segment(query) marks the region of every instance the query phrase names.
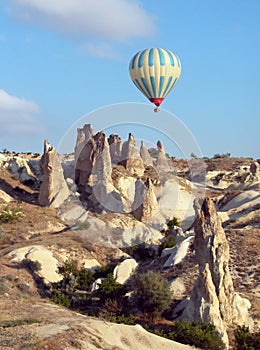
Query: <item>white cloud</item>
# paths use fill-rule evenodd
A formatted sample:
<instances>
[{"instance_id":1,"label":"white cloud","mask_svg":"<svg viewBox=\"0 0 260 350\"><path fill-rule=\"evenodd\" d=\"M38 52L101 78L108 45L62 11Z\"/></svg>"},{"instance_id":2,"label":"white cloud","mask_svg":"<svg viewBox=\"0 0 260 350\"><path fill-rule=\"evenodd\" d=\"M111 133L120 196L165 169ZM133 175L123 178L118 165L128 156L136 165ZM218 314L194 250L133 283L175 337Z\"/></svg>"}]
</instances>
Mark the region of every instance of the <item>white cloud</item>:
<instances>
[{"instance_id":1,"label":"white cloud","mask_svg":"<svg viewBox=\"0 0 260 350\"><path fill-rule=\"evenodd\" d=\"M11 0L16 5L12 12L22 20L30 20L39 23L50 25L68 34L75 34L81 37L99 38L117 41L126 41L130 38L135 37L144 37L152 35L154 31L154 18L144 10L138 0L46 0L42 1L36 0Z\"/></svg>"},{"instance_id":2,"label":"white cloud","mask_svg":"<svg viewBox=\"0 0 260 350\"><path fill-rule=\"evenodd\" d=\"M1 127L0 130L0 135L5 135L32 134L39 133L42 131L42 127L38 121L35 117L36 113L40 112L40 108L35 102L26 100L27 99L17 97L9 94L5 90L0 89L0 123Z\"/></svg>"}]
</instances>

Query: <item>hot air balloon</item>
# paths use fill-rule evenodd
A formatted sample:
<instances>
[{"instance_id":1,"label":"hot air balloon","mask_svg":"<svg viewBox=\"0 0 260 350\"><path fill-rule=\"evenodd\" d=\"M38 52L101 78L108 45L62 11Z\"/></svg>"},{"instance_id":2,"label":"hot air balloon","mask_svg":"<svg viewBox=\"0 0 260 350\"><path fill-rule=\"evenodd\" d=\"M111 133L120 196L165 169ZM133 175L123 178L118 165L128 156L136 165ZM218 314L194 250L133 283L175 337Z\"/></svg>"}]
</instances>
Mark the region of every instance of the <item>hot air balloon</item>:
<instances>
[{"instance_id":1,"label":"hot air balloon","mask_svg":"<svg viewBox=\"0 0 260 350\"><path fill-rule=\"evenodd\" d=\"M174 53L167 49L157 48L151 48L138 52L131 60L129 66L129 71L131 79L136 86L156 107L154 111L158 113L160 105L173 87L176 85L181 73L181 64L179 58Z\"/></svg>"}]
</instances>

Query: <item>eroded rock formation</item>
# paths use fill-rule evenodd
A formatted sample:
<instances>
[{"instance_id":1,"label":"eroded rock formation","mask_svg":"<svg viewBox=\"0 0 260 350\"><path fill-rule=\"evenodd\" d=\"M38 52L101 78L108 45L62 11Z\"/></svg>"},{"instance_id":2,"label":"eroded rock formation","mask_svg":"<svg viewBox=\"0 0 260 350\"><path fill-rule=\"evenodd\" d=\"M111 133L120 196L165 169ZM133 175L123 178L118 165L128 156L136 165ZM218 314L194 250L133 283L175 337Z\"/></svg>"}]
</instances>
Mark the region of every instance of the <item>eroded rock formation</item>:
<instances>
[{"instance_id":1,"label":"eroded rock formation","mask_svg":"<svg viewBox=\"0 0 260 350\"><path fill-rule=\"evenodd\" d=\"M143 175L144 171L144 164L139 151L137 147L136 141L131 133L129 133L129 137L127 141L123 143L122 152L122 159L121 164L131 173L129 174Z\"/></svg>"},{"instance_id":2,"label":"eroded rock formation","mask_svg":"<svg viewBox=\"0 0 260 350\"><path fill-rule=\"evenodd\" d=\"M43 171L43 180L40 189L39 196L38 200L40 205L45 206L59 207L68 197L70 193L66 182L64 178L63 171L60 161L59 157L54 147L49 144L48 140L44 140L44 152L41 159L41 164Z\"/></svg>"},{"instance_id":3,"label":"eroded rock formation","mask_svg":"<svg viewBox=\"0 0 260 350\"><path fill-rule=\"evenodd\" d=\"M252 176L252 180L255 181L260 181L260 166L258 162L256 161L257 162L252 162L250 165L250 172Z\"/></svg>"},{"instance_id":4,"label":"eroded rock formation","mask_svg":"<svg viewBox=\"0 0 260 350\"><path fill-rule=\"evenodd\" d=\"M143 161L146 166L153 166L153 160L150 154L145 146L144 142L142 141L141 140L140 154Z\"/></svg>"},{"instance_id":5,"label":"eroded rock formation","mask_svg":"<svg viewBox=\"0 0 260 350\"><path fill-rule=\"evenodd\" d=\"M124 284L131 276L134 272L138 265L138 263L132 258L128 258L121 262L115 267L113 271L113 275L117 283Z\"/></svg>"},{"instance_id":6,"label":"eroded rock formation","mask_svg":"<svg viewBox=\"0 0 260 350\"><path fill-rule=\"evenodd\" d=\"M92 166L91 181L88 182L92 184L92 195L88 198L92 200L94 205L96 201L96 204L111 211L119 212L123 212L122 203L113 185L112 180L112 166L108 141L104 133L100 134L98 139L102 145L102 152L98 154Z\"/></svg>"},{"instance_id":7,"label":"eroded rock formation","mask_svg":"<svg viewBox=\"0 0 260 350\"><path fill-rule=\"evenodd\" d=\"M156 196L154 191L154 187L151 180L148 178L145 183L145 186L136 190L136 198L138 195L142 197L141 201L140 198L139 199L135 198L135 200L133 204L134 209L133 213L134 217L140 221L145 222L149 221L156 211L158 207L158 204ZM137 208L135 207L135 203L141 203L141 205Z\"/></svg>"},{"instance_id":8,"label":"eroded rock formation","mask_svg":"<svg viewBox=\"0 0 260 350\"><path fill-rule=\"evenodd\" d=\"M156 166L157 170L162 171L169 171L169 167L168 160L166 156L164 147L161 142L162 141L158 141L157 144L157 148L158 154L156 162Z\"/></svg>"},{"instance_id":9,"label":"eroded rock formation","mask_svg":"<svg viewBox=\"0 0 260 350\"><path fill-rule=\"evenodd\" d=\"M108 139L108 142L110 149L111 162L115 164L117 164L121 161L122 147L122 141L121 137L117 135L111 134Z\"/></svg>"},{"instance_id":10,"label":"eroded rock formation","mask_svg":"<svg viewBox=\"0 0 260 350\"><path fill-rule=\"evenodd\" d=\"M78 128L77 131L77 139L74 151L74 155L76 162L82 150L88 141L89 139L93 137L95 133L91 125L92 124L86 124L82 127L84 128Z\"/></svg>"},{"instance_id":11,"label":"eroded rock formation","mask_svg":"<svg viewBox=\"0 0 260 350\"><path fill-rule=\"evenodd\" d=\"M89 139L81 151L76 163L75 170L75 182L78 186L78 190L81 192L85 191L88 185L91 186L93 185L93 178L103 179L111 177L111 169L112 171L111 161L108 144L106 136L103 132L99 132Z\"/></svg>"},{"instance_id":12,"label":"eroded rock formation","mask_svg":"<svg viewBox=\"0 0 260 350\"><path fill-rule=\"evenodd\" d=\"M208 322L213 323L228 348L228 339L226 329L233 324L240 324L242 320L236 309L238 304L233 301L237 299L234 290L233 284L229 270L229 246L221 222L212 199L205 199L200 209L198 205L195 206L197 216L194 227L195 235L194 246L199 267L200 274L194 285L189 302L181 317L190 321L197 320L200 322ZM248 310L243 311L244 317Z\"/></svg>"}]
</instances>

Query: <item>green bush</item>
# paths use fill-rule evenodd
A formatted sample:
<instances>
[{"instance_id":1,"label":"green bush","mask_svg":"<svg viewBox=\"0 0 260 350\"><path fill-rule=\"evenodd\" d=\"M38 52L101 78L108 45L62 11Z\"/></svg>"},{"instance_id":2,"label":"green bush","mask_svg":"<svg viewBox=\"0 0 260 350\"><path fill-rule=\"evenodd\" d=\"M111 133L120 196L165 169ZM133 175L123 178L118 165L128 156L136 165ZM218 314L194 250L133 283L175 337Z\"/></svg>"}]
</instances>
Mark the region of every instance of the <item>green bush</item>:
<instances>
[{"instance_id":1,"label":"green bush","mask_svg":"<svg viewBox=\"0 0 260 350\"><path fill-rule=\"evenodd\" d=\"M250 332L249 327L245 326L238 326L234 333L235 335L235 341L236 349L239 350L256 350L260 349L260 331L258 328L255 332Z\"/></svg>"},{"instance_id":2,"label":"green bush","mask_svg":"<svg viewBox=\"0 0 260 350\"><path fill-rule=\"evenodd\" d=\"M56 271L64 277L62 278L66 278L69 277L72 273L72 275L76 275L78 271L78 270L77 266L75 262L69 259L67 259L64 263L63 265L58 267L58 271Z\"/></svg>"},{"instance_id":3,"label":"green bush","mask_svg":"<svg viewBox=\"0 0 260 350\"><path fill-rule=\"evenodd\" d=\"M66 307L70 307L73 299L73 307L78 304L82 302L83 298L86 298L86 295L78 297L75 292L77 289L85 291L88 291L89 287L95 280L93 272L90 270L85 269L83 264L80 269L77 267L76 263L70 260L66 260L64 265L58 267L58 273L64 276L62 280L51 285L51 300L58 304Z\"/></svg>"},{"instance_id":4,"label":"green bush","mask_svg":"<svg viewBox=\"0 0 260 350\"><path fill-rule=\"evenodd\" d=\"M152 319L155 317L160 316L163 311L169 308L172 300L172 295L168 281L159 274L158 272L149 271L148 272L137 275L136 280L135 287L134 296L139 307L141 311L148 314Z\"/></svg>"},{"instance_id":5,"label":"green bush","mask_svg":"<svg viewBox=\"0 0 260 350\"><path fill-rule=\"evenodd\" d=\"M166 236L164 241L160 244L159 248L159 252L160 252L164 249L167 248L171 248L175 246L176 244L174 237L171 235L167 235L169 236Z\"/></svg>"},{"instance_id":6,"label":"green bush","mask_svg":"<svg viewBox=\"0 0 260 350\"><path fill-rule=\"evenodd\" d=\"M69 308L71 304L71 298L67 295L61 291L59 290L54 290L51 297L51 300L57 304L63 306L67 308Z\"/></svg>"},{"instance_id":7,"label":"green bush","mask_svg":"<svg viewBox=\"0 0 260 350\"><path fill-rule=\"evenodd\" d=\"M140 244L131 246L123 248L122 249L123 251L132 257L138 262L143 262L153 260L155 259L157 255L155 250L152 248L143 243Z\"/></svg>"},{"instance_id":8,"label":"green bush","mask_svg":"<svg viewBox=\"0 0 260 350\"><path fill-rule=\"evenodd\" d=\"M230 158L231 154L228 152L226 153L218 154L220 153L218 153L213 156L213 159L217 159L222 158L220 159L226 158Z\"/></svg>"},{"instance_id":9,"label":"green bush","mask_svg":"<svg viewBox=\"0 0 260 350\"><path fill-rule=\"evenodd\" d=\"M173 228L175 226L180 226L180 223L178 218L174 217L172 219L168 221L167 225L169 229Z\"/></svg>"},{"instance_id":10,"label":"green bush","mask_svg":"<svg viewBox=\"0 0 260 350\"><path fill-rule=\"evenodd\" d=\"M6 206L5 208L0 211L0 223L14 223L22 220L24 216L24 215L21 209L19 208L13 208Z\"/></svg>"},{"instance_id":11,"label":"green bush","mask_svg":"<svg viewBox=\"0 0 260 350\"><path fill-rule=\"evenodd\" d=\"M123 324L130 325L135 325L136 323L135 317L132 315L127 316L123 315L118 315L120 316L113 316L110 318L110 322Z\"/></svg>"},{"instance_id":12,"label":"green bush","mask_svg":"<svg viewBox=\"0 0 260 350\"><path fill-rule=\"evenodd\" d=\"M116 265L115 263L111 263L104 266L100 266L96 268L94 272L94 276L95 280L99 278L106 278L108 274L113 273L113 271Z\"/></svg>"},{"instance_id":13,"label":"green bush","mask_svg":"<svg viewBox=\"0 0 260 350\"><path fill-rule=\"evenodd\" d=\"M121 317L122 316L123 308L123 298L121 297L114 299L106 299L104 302L104 307L100 310L99 315L99 317L103 318L109 321L113 318Z\"/></svg>"},{"instance_id":14,"label":"green bush","mask_svg":"<svg viewBox=\"0 0 260 350\"><path fill-rule=\"evenodd\" d=\"M91 270L87 270L83 267L77 272L76 279L76 288L78 289L87 291L92 284L95 280L93 272Z\"/></svg>"},{"instance_id":15,"label":"green bush","mask_svg":"<svg viewBox=\"0 0 260 350\"><path fill-rule=\"evenodd\" d=\"M78 269L76 263L70 260L66 260L63 266L58 267L58 273L62 275L63 276L63 280L71 280L72 275L75 282L75 288L77 289L84 290L88 290L91 284L95 281L94 274L91 270L86 270L83 264L80 269Z\"/></svg>"},{"instance_id":16,"label":"green bush","mask_svg":"<svg viewBox=\"0 0 260 350\"><path fill-rule=\"evenodd\" d=\"M107 276L102 282L98 290L98 294L101 300L112 299L114 299L119 298L123 296L125 292L125 287L119 283L115 281L115 279L112 273L111 273L107 275Z\"/></svg>"},{"instance_id":17,"label":"green bush","mask_svg":"<svg viewBox=\"0 0 260 350\"><path fill-rule=\"evenodd\" d=\"M217 333L215 329L214 325L207 323L203 323L200 325L196 322L191 323L191 324L186 321L177 321L174 325L167 330L157 329L152 330L148 328L148 330L154 333L159 336L165 337L165 338L179 342L183 344L188 344L197 347L201 349L210 350L224 350L225 346L223 342Z\"/></svg>"},{"instance_id":18,"label":"green bush","mask_svg":"<svg viewBox=\"0 0 260 350\"><path fill-rule=\"evenodd\" d=\"M42 323L38 320L33 318L29 318L27 319L9 320L4 321L0 322L0 327L7 328L19 326L23 325L27 325L37 323Z\"/></svg>"},{"instance_id":19,"label":"green bush","mask_svg":"<svg viewBox=\"0 0 260 350\"><path fill-rule=\"evenodd\" d=\"M87 220L83 221L78 220L76 223L77 226L79 230L85 230L89 229L90 225L91 225Z\"/></svg>"}]
</instances>

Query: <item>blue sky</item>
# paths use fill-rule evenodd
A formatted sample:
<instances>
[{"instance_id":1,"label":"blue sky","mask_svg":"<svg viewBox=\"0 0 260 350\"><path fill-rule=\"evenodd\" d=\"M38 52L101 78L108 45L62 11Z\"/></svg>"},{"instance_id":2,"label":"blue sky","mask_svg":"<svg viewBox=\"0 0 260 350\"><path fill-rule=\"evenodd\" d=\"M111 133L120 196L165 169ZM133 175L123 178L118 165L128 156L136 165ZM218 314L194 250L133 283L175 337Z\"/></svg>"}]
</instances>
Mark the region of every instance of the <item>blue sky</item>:
<instances>
[{"instance_id":1,"label":"blue sky","mask_svg":"<svg viewBox=\"0 0 260 350\"><path fill-rule=\"evenodd\" d=\"M67 130L83 116L107 105L129 102L149 103L131 82L128 72L129 61L137 51L150 47L167 47L179 56L182 63L182 73L177 85L164 102L161 108L180 119L192 133L205 156L229 152L234 156L248 156L260 159L259 133L260 125L260 69L260 35L259 25L260 3L256 0L196 0L171 1L101 0L1 0L0 8L0 149L42 152L44 138L48 138L51 144L57 147ZM163 112L155 114L151 105L151 119L159 117L164 129L170 121ZM114 124L109 114L103 125ZM122 117L122 122L132 122L131 116ZM144 130L144 139L149 138L149 130ZM166 148L167 152L174 155L175 150Z\"/></svg>"}]
</instances>

